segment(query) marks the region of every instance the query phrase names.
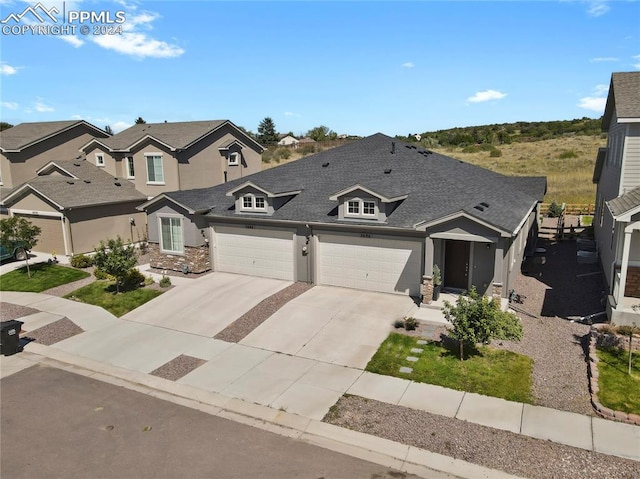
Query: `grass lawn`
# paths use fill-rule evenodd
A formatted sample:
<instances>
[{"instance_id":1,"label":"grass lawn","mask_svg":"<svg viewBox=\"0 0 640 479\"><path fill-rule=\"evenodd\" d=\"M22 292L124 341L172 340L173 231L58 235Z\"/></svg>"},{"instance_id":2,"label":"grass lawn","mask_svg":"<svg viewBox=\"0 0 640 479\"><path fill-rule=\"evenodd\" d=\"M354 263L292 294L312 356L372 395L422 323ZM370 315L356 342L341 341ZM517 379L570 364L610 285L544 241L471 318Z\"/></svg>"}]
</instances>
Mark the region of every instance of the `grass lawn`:
<instances>
[{"instance_id":1,"label":"grass lawn","mask_svg":"<svg viewBox=\"0 0 640 479\"><path fill-rule=\"evenodd\" d=\"M482 347L464 361L460 361L457 350L449 350L438 344L431 342L424 345L417 345L418 338L392 332L375 354L365 369L374 373L398 377L420 382L438 385L449 388L491 396L524 403L532 403L531 393L533 361L528 357L507 351L493 349L489 347ZM399 371L402 366L412 367L414 372L406 374ZM405 359L409 356L419 357L419 361L411 363ZM423 353L411 353L412 348L423 348Z\"/></svg>"},{"instance_id":2,"label":"grass lawn","mask_svg":"<svg viewBox=\"0 0 640 479\"><path fill-rule=\"evenodd\" d=\"M640 353L636 352L632 357L632 374L628 376L628 352L617 349L596 351L599 359L598 368L599 376L598 383L600 390L598 394L599 401L607 408L628 413L640 414Z\"/></svg>"},{"instance_id":3,"label":"grass lawn","mask_svg":"<svg viewBox=\"0 0 640 479\"><path fill-rule=\"evenodd\" d=\"M76 290L63 297L102 307L104 309L119 317L160 295L162 291L145 288L140 288L132 290L127 290L116 294L115 283L111 281L100 280Z\"/></svg>"},{"instance_id":4,"label":"grass lawn","mask_svg":"<svg viewBox=\"0 0 640 479\"><path fill-rule=\"evenodd\" d=\"M91 276L87 272L68 267L53 264L43 263L30 264L31 278L28 277L26 266L4 274L0 276L0 291L41 292L51 288L79 280Z\"/></svg>"}]
</instances>

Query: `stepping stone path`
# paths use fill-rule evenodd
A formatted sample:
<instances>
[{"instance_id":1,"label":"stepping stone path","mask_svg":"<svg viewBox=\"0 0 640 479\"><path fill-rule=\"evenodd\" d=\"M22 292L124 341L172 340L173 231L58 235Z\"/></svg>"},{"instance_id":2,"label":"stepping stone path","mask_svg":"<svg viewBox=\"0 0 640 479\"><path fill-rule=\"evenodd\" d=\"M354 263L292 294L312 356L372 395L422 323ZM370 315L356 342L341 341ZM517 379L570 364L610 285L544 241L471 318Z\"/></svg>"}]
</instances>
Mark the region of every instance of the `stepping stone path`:
<instances>
[{"instance_id":1,"label":"stepping stone path","mask_svg":"<svg viewBox=\"0 0 640 479\"><path fill-rule=\"evenodd\" d=\"M416 362L420 359L418 357L410 356L409 355L406 359L411 362Z\"/></svg>"},{"instance_id":2,"label":"stepping stone path","mask_svg":"<svg viewBox=\"0 0 640 479\"><path fill-rule=\"evenodd\" d=\"M420 354L418 353L422 353L424 350L421 348L412 348L410 351L410 352Z\"/></svg>"},{"instance_id":3,"label":"stepping stone path","mask_svg":"<svg viewBox=\"0 0 640 479\"><path fill-rule=\"evenodd\" d=\"M426 345L427 343L427 341L423 340L418 340L417 343L419 345Z\"/></svg>"},{"instance_id":4,"label":"stepping stone path","mask_svg":"<svg viewBox=\"0 0 640 479\"><path fill-rule=\"evenodd\" d=\"M409 367L400 367L400 372L403 373L409 374L410 373L414 370L413 369Z\"/></svg>"}]
</instances>

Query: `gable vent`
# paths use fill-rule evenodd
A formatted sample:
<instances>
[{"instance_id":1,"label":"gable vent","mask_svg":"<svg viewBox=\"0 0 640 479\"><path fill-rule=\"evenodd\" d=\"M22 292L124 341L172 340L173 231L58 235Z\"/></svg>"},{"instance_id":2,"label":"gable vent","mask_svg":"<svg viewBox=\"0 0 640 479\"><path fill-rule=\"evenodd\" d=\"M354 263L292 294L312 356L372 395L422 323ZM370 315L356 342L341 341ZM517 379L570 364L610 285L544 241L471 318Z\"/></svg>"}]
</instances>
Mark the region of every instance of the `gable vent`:
<instances>
[{"instance_id":1,"label":"gable vent","mask_svg":"<svg viewBox=\"0 0 640 479\"><path fill-rule=\"evenodd\" d=\"M385 169L384 172L386 174L390 174L392 170L390 167L389 169Z\"/></svg>"},{"instance_id":2,"label":"gable vent","mask_svg":"<svg viewBox=\"0 0 640 479\"><path fill-rule=\"evenodd\" d=\"M322 167L325 168L329 166L331 164L328 162L326 162L322 164Z\"/></svg>"}]
</instances>

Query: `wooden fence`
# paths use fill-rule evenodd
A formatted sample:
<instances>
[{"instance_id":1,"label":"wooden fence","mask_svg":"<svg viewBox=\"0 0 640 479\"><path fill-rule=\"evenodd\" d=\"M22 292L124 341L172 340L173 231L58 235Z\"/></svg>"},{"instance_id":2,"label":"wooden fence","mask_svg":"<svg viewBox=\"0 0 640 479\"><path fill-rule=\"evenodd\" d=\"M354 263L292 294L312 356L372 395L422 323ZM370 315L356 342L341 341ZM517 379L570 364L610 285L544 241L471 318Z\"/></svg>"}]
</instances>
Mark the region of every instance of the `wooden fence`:
<instances>
[{"instance_id":1,"label":"wooden fence","mask_svg":"<svg viewBox=\"0 0 640 479\"><path fill-rule=\"evenodd\" d=\"M564 204L564 214L567 215L595 215L595 204ZM546 215L548 214L551 203L541 203L541 214ZM563 204L559 204L561 207Z\"/></svg>"}]
</instances>

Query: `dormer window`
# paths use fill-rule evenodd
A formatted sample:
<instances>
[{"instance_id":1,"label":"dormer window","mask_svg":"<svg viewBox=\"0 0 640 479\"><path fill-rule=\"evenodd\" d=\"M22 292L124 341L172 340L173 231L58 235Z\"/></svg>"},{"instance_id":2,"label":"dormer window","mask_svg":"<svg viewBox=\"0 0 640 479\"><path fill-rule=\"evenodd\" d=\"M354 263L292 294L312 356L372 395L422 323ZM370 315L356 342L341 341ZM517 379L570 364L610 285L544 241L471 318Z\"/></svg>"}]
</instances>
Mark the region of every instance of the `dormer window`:
<instances>
[{"instance_id":1,"label":"dormer window","mask_svg":"<svg viewBox=\"0 0 640 479\"><path fill-rule=\"evenodd\" d=\"M105 165L104 155L100 153L96 153L95 158L96 162L96 166L102 167L106 166Z\"/></svg>"},{"instance_id":2,"label":"dormer window","mask_svg":"<svg viewBox=\"0 0 640 479\"><path fill-rule=\"evenodd\" d=\"M240 153L236 152L232 152L228 154L228 165L231 166L236 166L240 164Z\"/></svg>"},{"instance_id":3,"label":"dormer window","mask_svg":"<svg viewBox=\"0 0 640 479\"><path fill-rule=\"evenodd\" d=\"M360 201L358 200L352 200L348 202L348 214L355 215L359 215L360 213Z\"/></svg>"},{"instance_id":4,"label":"dormer window","mask_svg":"<svg viewBox=\"0 0 640 479\"><path fill-rule=\"evenodd\" d=\"M363 215L368 215L372 216L376 214L375 210L376 206L375 202L371 201L363 201Z\"/></svg>"},{"instance_id":5,"label":"dormer window","mask_svg":"<svg viewBox=\"0 0 640 479\"><path fill-rule=\"evenodd\" d=\"M369 200L364 200L357 198L353 199L346 200L346 210L345 217L362 217L373 218L377 217L377 205L375 201Z\"/></svg>"},{"instance_id":6,"label":"dormer window","mask_svg":"<svg viewBox=\"0 0 640 479\"><path fill-rule=\"evenodd\" d=\"M247 194L242 197L242 210L247 211L266 211L266 200L264 196L257 195L251 194Z\"/></svg>"}]
</instances>

